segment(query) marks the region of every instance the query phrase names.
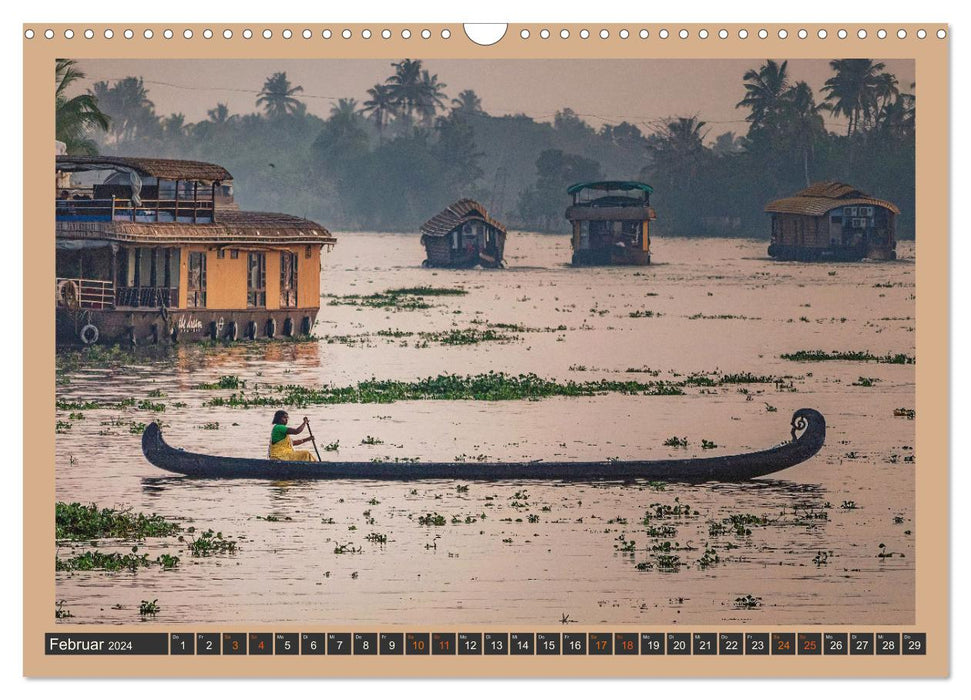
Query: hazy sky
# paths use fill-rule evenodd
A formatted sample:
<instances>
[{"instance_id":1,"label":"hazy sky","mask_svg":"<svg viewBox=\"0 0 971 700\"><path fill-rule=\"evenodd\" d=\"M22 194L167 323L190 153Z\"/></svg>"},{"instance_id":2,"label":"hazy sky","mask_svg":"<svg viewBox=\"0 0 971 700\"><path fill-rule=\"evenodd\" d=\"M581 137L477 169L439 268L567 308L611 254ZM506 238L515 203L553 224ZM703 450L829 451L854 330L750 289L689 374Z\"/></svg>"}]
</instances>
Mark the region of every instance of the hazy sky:
<instances>
[{"instance_id":1,"label":"hazy sky","mask_svg":"<svg viewBox=\"0 0 971 700\"><path fill-rule=\"evenodd\" d=\"M448 86L444 90L450 99L469 87L481 97L484 110L494 115L524 113L540 121L551 120L557 110L569 106L595 127L604 123L633 122L647 132L661 119L673 116L696 116L709 123L709 138L728 130L741 134L746 132L745 111L733 108L744 95L741 75L762 63L760 59L726 60L685 59L617 60L425 60L425 66ZM342 97L366 100L366 90L393 73L390 60L172 60L81 60L80 67L88 75L81 88L85 89L95 80L116 80L129 75L143 76L158 115L183 112L188 121L200 121L217 102L225 102L233 114L256 111L255 100L267 75L284 70L293 84L303 86L302 98L310 112L326 117L333 103ZM823 102L822 86L832 74L827 60L790 59L789 72L793 80L805 80L812 86L818 102ZM896 75L903 90L915 81L913 60L885 60L886 70ZM827 127L838 131L846 126L827 114Z\"/></svg>"}]
</instances>

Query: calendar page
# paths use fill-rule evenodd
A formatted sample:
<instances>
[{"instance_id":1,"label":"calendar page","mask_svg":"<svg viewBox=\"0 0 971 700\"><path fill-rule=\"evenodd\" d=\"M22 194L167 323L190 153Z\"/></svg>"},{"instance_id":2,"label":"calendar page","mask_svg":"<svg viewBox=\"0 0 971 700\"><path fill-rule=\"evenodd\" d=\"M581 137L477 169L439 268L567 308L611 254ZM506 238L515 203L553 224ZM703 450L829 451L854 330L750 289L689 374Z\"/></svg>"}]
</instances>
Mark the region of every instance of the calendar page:
<instances>
[{"instance_id":1,"label":"calendar page","mask_svg":"<svg viewBox=\"0 0 971 700\"><path fill-rule=\"evenodd\" d=\"M653 677L662 676L943 676L948 674L948 26L937 24L509 24L86 24L24 25L25 352L25 674L31 676Z\"/></svg>"}]
</instances>

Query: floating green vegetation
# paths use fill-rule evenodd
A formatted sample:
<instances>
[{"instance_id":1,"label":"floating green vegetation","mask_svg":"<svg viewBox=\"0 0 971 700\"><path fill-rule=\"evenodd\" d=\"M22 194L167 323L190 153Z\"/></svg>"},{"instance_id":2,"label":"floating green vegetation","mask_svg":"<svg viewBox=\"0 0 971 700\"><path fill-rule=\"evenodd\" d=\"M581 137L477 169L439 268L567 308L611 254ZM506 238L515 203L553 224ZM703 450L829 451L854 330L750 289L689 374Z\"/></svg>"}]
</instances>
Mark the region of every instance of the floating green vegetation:
<instances>
[{"instance_id":1,"label":"floating green vegetation","mask_svg":"<svg viewBox=\"0 0 971 700\"><path fill-rule=\"evenodd\" d=\"M55 505L55 539L60 540L95 540L105 538L132 540L139 540L149 537L164 537L177 534L182 530L179 524L167 521L157 514L147 515L128 510L100 509L94 504L88 505L58 502Z\"/></svg>"},{"instance_id":2,"label":"floating green vegetation","mask_svg":"<svg viewBox=\"0 0 971 700\"><path fill-rule=\"evenodd\" d=\"M161 609L158 603L158 599L153 599L152 601L142 600L139 606L139 615L142 617L152 616L153 617L159 613Z\"/></svg>"},{"instance_id":3,"label":"floating green vegetation","mask_svg":"<svg viewBox=\"0 0 971 700\"><path fill-rule=\"evenodd\" d=\"M417 310L431 308L431 304L425 301L423 297L459 296L467 294L466 290L458 288L440 288L424 286L415 287L390 289L384 292L380 292L367 295L356 295L332 296L329 305L346 305L362 307L381 308L396 310Z\"/></svg>"},{"instance_id":4,"label":"floating green vegetation","mask_svg":"<svg viewBox=\"0 0 971 700\"><path fill-rule=\"evenodd\" d=\"M900 408L894 409L893 414L896 417L904 417L911 420L915 419L916 415L916 411L914 409Z\"/></svg>"},{"instance_id":5,"label":"floating green vegetation","mask_svg":"<svg viewBox=\"0 0 971 700\"><path fill-rule=\"evenodd\" d=\"M68 609L64 608L66 600L57 600L55 606L55 619L61 619L70 618L74 616Z\"/></svg>"},{"instance_id":6,"label":"floating green vegetation","mask_svg":"<svg viewBox=\"0 0 971 700\"><path fill-rule=\"evenodd\" d=\"M140 568L147 568L154 565L158 565L164 569L172 569L180 562L177 556L164 554L151 561L147 554L138 554L138 546L131 548L131 553L121 554L116 552L108 553L96 550L86 551L67 559L55 558L55 571L89 571L96 570L117 572L126 570L134 572Z\"/></svg>"},{"instance_id":7,"label":"floating green vegetation","mask_svg":"<svg viewBox=\"0 0 971 700\"><path fill-rule=\"evenodd\" d=\"M675 497L673 505L657 503L650 504L647 509L642 524L649 527L654 519L658 520L668 518L679 518L699 515L697 510L693 511L689 505L681 503L679 497Z\"/></svg>"},{"instance_id":8,"label":"floating green vegetation","mask_svg":"<svg viewBox=\"0 0 971 700\"><path fill-rule=\"evenodd\" d=\"M870 377L866 377L860 376L857 381L852 383L852 386L868 387L872 387L876 383L880 381L879 379Z\"/></svg>"},{"instance_id":9,"label":"floating green vegetation","mask_svg":"<svg viewBox=\"0 0 971 700\"><path fill-rule=\"evenodd\" d=\"M712 441L706 439L702 439L701 444L702 449L705 450L714 449L718 447L718 445Z\"/></svg>"},{"instance_id":10,"label":"floating green vegetation","mask_svg":"<svg viewBox=\"0 0 971 700\"><path fill-rule=\"evenodd\" d=\"M427 514L419 516L418 521L419 525L428 526L443 526L447 523L445 516L439 514L436 512L432 514Z\"/></svg>"},{"instance_id":11,"label":"floating green vegetation","mask_svg":"<svg viewBox=\"0 0 971 700\"><path fill-rule=\"evenodd\" d=\"M685 448L690 444L686 437L681 437L673 436L673 437L666 439L663 444L669 447L681 448Z\"/></svg>"},{"instance_id":12,"label":"floating green vegetation","mask_svg":"<svg viewBox=\"0 0 971 700\"><path fill-rule=\"evenodd\" d=\"M153 402L148 399L142 399L137 405L138 410L146 410L156 412L165 412L165 404Z\"/></svg>"},{"instance_id":13,"label":"floating green vegetation","mask_svg":"<svg viewBox=\"0 0 971 700\"><path fill-rule=\"evenodd\" d=\"M463 288L448 288L424 286L417 287L411 287L390 289L383 293L392 296L463 296L469 293Z\"/></svg>"},{"instance_id":14,"label":"floating green vegetation","mask_svg":"<svg viewBox=\"0 0 971 700\"><path fill-rule=\"evenodd\" d=\"M756 609L762 606L762 598L753 596L752 594L745 594L747 595L735 598L734 603L734 607L738 609Z\"/></svg>"},{"instance_id":15,"label":"floating green vegetation","mask_svg":"<svg viewBox=\"0 0 971 700\"><path fill-rule=\"evenodd\" d=\"M706 544L705 550L701 558L697 562L698 569L706 569L720 562L720 558L715 549Z\"/></svg>"},{"instance_id":16,"label":"floating green vegetation","mask_svg":"<svg viewBox=\"0 0 971 700\"><path fill-rule=\"evenodd\" d=\"M558 396L591 396L612 393L653 396L684 395L682 387L676 383L664 381L641 382L604 380L583 382L561 382L542 378L532 373L515 375L491 371L487 373L467 376L444 374L412 382L373 379L342 387L326 386L317 388L295 385L263 387L248 394L241 392L225 397L214 397L205 402L204 406L250 407L288 405L300 407L321 404L371 403L388 403L412 400L475 400L490 401L535 399Z\"/></svg>"},{"instance_id":17,"label":"floating green vegetation","mask_svg":"<svg viewBox=\"0 0 971 700\"><path fill-rule=\"evenodd\" d=\"M198 426L200 429L207 430L219 430L219 422L208 422Z\"/></svg>"},{"instance_id":18,"label":"floating green vegetation","mask_svg":"<svg viewBox=\"0 0 971 700\"><path fill-rule=\"evenodd\" d=\"M438 332L423 332L418 335L427 342L434 342L439 344L456 346L465 345L472 345L484 342L510 342L518 340L517 336L504 334L492 329L479 330L475 328L455 329Z\"/></svg>"},{"instance_id":19,"label":"floating green vegetation","mask_svg":"<svg viewBox=\"0 0 971 700\"><path fill-rule=\"evenodd\" d=\"M216 554L231 553L235 553L237 546L237 542L229 539L224 538L222 532L215 532L210 528L195 538L190 538L187 544L190 552L193 556L204 557Z\"/></svg>"},{"instance_id":20,"label":"floating green vegetation","mask_svg":"<svg viewBox=\"0 0 971 700\"><path fill-rule=\"evenodd\" d=\"M375 445L384 444L384 441L379 438L369 435L367 435L364 439L360 440L362 445Z\"/></svg>"},{"instance_id":21,"label":"floating green vegetation","mask_svg":"<svg viewBox=\"0 0 971 700\"><path fill-rule=\"evenodd\" d=\"M820 350L800 350L793 353L785 353L780 356L782 359L801 362L836 361L848 361L871 362L890 364L915 364L915 358L902 353L880 355L874 355L867 351L835 351L827 352Z\"/></svg>"},{"instance_id":22,"label":"floating green vegetation","mask_svg":"<svg viewBox=\"0 0 971 700\"><path fill-rule=\"evenodd\" d=\"M240 389L246 387L246 382L239 377L234 375L226 375L221 377L215 382L198 384L193 388L207 390L230 389Z\"/></svg>"},{"instance_id":23,"label":"floating green vegetation","mask_svg":"<svg viewBox=\"0 0 971 700\"><path fill-rule=\"evenodd\" d=\"M62 411L106 410L117 410L134 407L137 402L133 397L116 402L109 402L97 400L72 400L60 399L56 401L55 408Z\"/></svg>"},{"instance_id":24,"label":"floating green vegetation","mask_svg":"<svg viewBox=\"0 0 971 700\"><path fill-rule=\"evenodd\" d=\"M386 330L380 330L376 332L376 335L382 337L401 338L414 336L414 332L403 331L396 329L390 329Z\"/></svg>"},{"instance_id":25,"label":"floating green vegetation","mask_svg":"<svg viewBox=\"0 0 971 700\"><path fill-rule=\"evenodd\" d=\"M708 315L699 313L686 317L690 320L761 320L761 317L751 317L743 315L722 314Z\"/></svg>"},{"instance_id":26,"label":"floating green vegetation","mask_svg":"<svg viewBox=\"0 0 971 700\"><path fill-rule=\"evenodd\" d=\"M352 554L360 553L362 550L361 546L355 548L352 544L348 543L349 544L336 544L334 550L334 554L340 555L349 553Z\"/></svg>"},{"instance_id":27,"label":"floating green vegetation","mask_svg":"<svg viewBox=\"0 0 971 700\"><path fill-rule=\"evenodd\" d=\"M372 532L365 537L366 540L372 542L380 544L386 544L388 541L388 536L385 534Z\"/></svg>"},{"instance_id":28,"label":"floating green vegetation","mask_svg":"<svg viewBox=\"0 0 971 700\"><path fill-rule=\"evenodd\" d=\"M628 316L631 318L654 318L655 316L659 316L662 314L657 314L651 310L637 310L629 313Z\"/></svg>"},{"instance_id":29,"label":"floating green vegetation","mask_svg":"<svg viewBox=\"0 0 971 700\"><path fill-rule=\"evenodd\" d=\"M55 432L59 434L63 434L69 431L72 427L72 423L65 421L57 420L55 426Z\"/></svg>"}]
</instances>

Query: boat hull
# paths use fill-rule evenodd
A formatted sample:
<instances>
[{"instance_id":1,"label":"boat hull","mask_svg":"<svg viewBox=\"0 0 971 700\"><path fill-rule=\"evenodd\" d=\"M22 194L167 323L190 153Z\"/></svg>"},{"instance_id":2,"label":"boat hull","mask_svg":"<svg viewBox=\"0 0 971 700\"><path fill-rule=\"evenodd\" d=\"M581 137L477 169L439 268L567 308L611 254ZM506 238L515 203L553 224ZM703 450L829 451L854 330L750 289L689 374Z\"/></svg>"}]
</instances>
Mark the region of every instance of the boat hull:
<instances>
[{"instance_id":1,"label":"boat hull","mask_svg":"<svg viewBox=\"0 0 971 700\"><path fill-rule=\"evenodd\" d=\"M190 477L215 479L326 480L354 479L398 481L434 480L490 481L507 480L624 481L639 479L662 481L693 482L717 481L728 482L743 481L774 473L806 461L815 455L825 443L825 419L818 411L803 408L794 413L791 424L791 441L766 450L739 455L686 459L583 462L436 462L414 463L350 462L290 462L275 460L222 457L189 452L169 446L164 440L158 425L152 422L143 432L142 448L147 461L162 469Z\"/></svg>"},{"instance_id":2,"label":"boat hull","mask_svg":"<svg viewBox=\"0 0 971 700\"><path fill-rule=\"evenodd\" d=\"M95 344L152 345L216 340L239 341L252 339L298 337L309 335L313 328L319 308L257 309L136 309L70 309L59 307L56 311L56 342L59 347Z\"/></svg>"}]
</instances>

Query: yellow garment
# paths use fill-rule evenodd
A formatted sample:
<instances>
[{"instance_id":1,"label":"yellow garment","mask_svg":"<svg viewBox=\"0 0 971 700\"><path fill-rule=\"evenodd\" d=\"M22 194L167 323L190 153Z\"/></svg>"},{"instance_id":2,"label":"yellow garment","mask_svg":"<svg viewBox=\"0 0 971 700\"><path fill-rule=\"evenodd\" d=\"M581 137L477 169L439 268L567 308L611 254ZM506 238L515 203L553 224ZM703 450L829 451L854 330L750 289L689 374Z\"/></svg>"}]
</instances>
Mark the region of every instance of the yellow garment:
<instances>
[{"instance_id":1,"label":"yellow garment","mask_svg":"<svg viewBox=\"0 0 971 700\"><path fill-rule=\"evenodd\" d=\"M288 434L285 438L276 443L270 445L269 450L269 455L270 459L274 459L290 461L308 461L312 462L316 460L311 452L303 450L294 450L291 438Z\"/></svg>"}]
</instances>

